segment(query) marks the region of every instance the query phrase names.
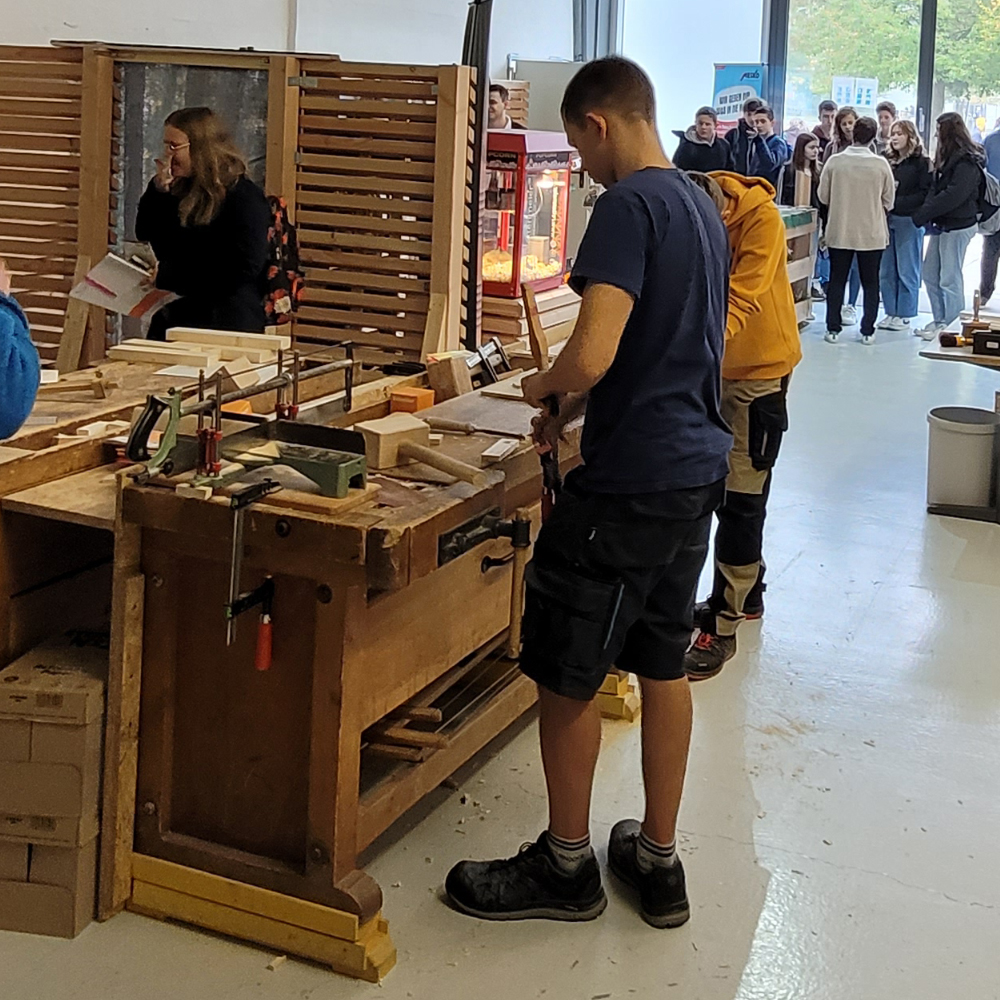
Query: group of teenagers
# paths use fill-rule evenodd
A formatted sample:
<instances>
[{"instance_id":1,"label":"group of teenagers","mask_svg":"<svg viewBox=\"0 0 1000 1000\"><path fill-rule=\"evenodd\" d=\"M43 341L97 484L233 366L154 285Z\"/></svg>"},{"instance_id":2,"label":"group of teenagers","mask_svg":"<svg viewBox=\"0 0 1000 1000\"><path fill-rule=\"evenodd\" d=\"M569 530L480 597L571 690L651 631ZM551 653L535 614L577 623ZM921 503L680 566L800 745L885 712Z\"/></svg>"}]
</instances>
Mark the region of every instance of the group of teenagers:
<instances>
[{"instance_id":1,"label":"group of teenagers","mask_svg":"<svg viewBox=\"0 0 1000 1000\"><path fill-rule=\"evenodd\" d=\"M844 327L858 323L856 305L864 289L861 340L873 345L877 329L896 332L909 330L931 341L959 317L966 304L963 272L967 250L978 229L988 173L1000 172L1000 131L988 137L983 147L974 141L962 116L950 111L937 119L936 152L933 161L926 153L915 123L898 119L896 107L888 101L877 105L877 119L861 116L852 108L825 101L819 107L820 122L813 130L796 136L794 148L774 130L774 113L757 99L750 99L738 126L721 138L717 133L718 118L713 108L700 108L693 126L683 134L674 161L682 170L732 171L771 182L782 205L809 204L819 211L822 226L813 297L826 300L827 342L838 343ZM1000 247L1000 235L986 237L982 266L981 297L987 302L995 290ZM921 282L927 288L932 320L920 330L910 324L918 314ZM878 323L880 301L885 311Z\"/></svg>"}]
</instances>

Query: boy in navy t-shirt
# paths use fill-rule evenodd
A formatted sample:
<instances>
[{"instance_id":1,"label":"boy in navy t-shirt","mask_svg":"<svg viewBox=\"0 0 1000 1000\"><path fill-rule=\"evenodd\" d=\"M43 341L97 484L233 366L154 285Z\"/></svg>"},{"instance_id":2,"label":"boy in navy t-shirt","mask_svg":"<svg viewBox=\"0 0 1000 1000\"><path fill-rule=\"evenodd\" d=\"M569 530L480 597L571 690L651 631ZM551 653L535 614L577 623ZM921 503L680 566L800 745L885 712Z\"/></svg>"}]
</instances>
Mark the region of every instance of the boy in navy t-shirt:
<instances>
[{"instance_id":1,"label":"boy in navy t-shirt","mask_svg":"<svg viewBox=\"0 0 1000 1000\"><path fill-rule=\"evenodd\" d=\"M585 65L569 85L562 109L568 137L581 153L585 169L609 189L597 202L570 281L583 298L576 329L550 370L524 380L525 399L537 406L556 396L560 417L536 420L536 438L548 441L586 405L581 467L574 471L539 537L527 572L522 670L539 683L541 746L549 794L550 828L509 862L460 862L448 876L446 888L456 907L487 919L543 918L589 920L603 912L607 902L589 834L590 797L600 741L600 716L593 698L613 665L641 677L644 703L643 764L647 803L644 821L624 820L612 830L608 861L614 873L639 891L642 916L655 927L677 927L690 917L683 870L673 846L691 730L691 701L683 663L692 633L695 589L706 558L712 513L722 504L732 437L720 411L720 378L728 300L729 244L726 229L710 199L667 160L656 133L653 90L647 75L633 63L615 56Z\"/></svg>"}]
</instances>

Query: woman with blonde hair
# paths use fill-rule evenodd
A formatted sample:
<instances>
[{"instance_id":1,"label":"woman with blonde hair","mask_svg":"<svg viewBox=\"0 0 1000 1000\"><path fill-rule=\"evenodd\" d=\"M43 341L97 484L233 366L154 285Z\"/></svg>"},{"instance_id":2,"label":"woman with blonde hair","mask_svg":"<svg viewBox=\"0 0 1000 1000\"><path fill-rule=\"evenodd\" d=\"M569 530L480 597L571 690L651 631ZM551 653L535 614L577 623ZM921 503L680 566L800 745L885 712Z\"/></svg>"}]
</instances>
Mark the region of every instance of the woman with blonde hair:
<instances>
[{"instance_id":1,"label":"woman with blonde hair","mask_svg":"<svg viewBox=\"0 0 1000 1000\"><path fill-rule=\"evenodd\" d=\"M909 121L897 121L891 126L887 157L892 168L896 185L896 194L894 206L888 217L890 243L882 258L880 277L881 296L886 315L878 329L898 332L910 329L910 320L918 314L919 296L922 274L922 260L924 229L915 225L912 217L925 201L933 181L931 160L926 156L916 125Z\"/></svg>"},{"instance_id":2,"label":"woman with blonde hair","mask_svg":"<svg viewBox=\"0 0 1000 1000\"><path fill-rule=\"evenodd\" d=\"M265 327L264 297L267 289L268 235L272 214L264 192L247 177L247 166L222 119L207 107L176 110L165 120L163 160L157 160L157 173L139 202L135 236L151 244L158 261L156 286L182 296L154 316L148 337L163 340L169 327L182 326L262 333Z\"/></svg>"}]
</instances>

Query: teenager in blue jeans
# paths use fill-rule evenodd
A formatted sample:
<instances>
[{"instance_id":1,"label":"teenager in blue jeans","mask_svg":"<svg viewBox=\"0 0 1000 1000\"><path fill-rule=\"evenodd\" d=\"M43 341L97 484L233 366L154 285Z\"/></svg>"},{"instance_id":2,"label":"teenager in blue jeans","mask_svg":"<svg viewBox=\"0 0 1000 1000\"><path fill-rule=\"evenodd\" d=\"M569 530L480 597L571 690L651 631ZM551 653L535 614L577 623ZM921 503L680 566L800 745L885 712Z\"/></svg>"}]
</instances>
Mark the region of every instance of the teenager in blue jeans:
<instances>
[{"instance_id":1,"label":"teenager in blue jeans","mask_svg":"<svg viewBox=\"0 0 1000 1000\"><path fill-rule=\"evenodd\" d=\"M0 441L12 436L24 422L33 407L40 379L40 365L38 353L31 341L27 319L20 307L10 294L11 280L4 261L0 258Z\"/></svg>"},{"instance_id":2,"label":"teenager in blue jeans","mask_svg":"<svg viewBox=\"0 0 1000 1000\"><path fill-rule=\"evenodd\" d=\"M923 206L933 182L932 165L924 151L921 139L914 124L909 121L898 121L891 126L887 156L892 167L896 185L896 203L888 218L890 243L882 258L880 280L882 301L886 314L878 329L897 332L909 330L911 320L919 313L919 293L921 281L924 229L913 224L913 214Z\"/></svg>"},{"instance_id":3,"label":"teenager in blue jeans","mask_svg":"<svg viewBox=\"0 0 1000 1000\"><path fill-rule=\"evenodd\" d=\"M966 304L963 269L968 246L977 232L980 201L985 185L985 152L974 142L962 117L953 111L938 117L938 140L933 186L927 199L912 217L916 226L929 226L930 237L924 261L924 281L932 307L933 320L917 334L926 340L933 340L959 317Z\"/></svg>"}]
</instances>

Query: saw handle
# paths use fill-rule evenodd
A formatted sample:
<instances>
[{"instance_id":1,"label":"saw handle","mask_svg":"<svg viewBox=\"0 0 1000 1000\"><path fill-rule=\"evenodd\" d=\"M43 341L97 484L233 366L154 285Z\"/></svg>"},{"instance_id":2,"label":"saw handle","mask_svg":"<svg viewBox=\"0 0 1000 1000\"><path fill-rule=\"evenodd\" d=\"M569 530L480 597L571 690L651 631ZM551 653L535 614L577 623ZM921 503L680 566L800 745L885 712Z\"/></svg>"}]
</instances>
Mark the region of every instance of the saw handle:
<instances>
[{"instance_id":1,"label":"saw handle","mask_svg":"<svg viewBox=\"0 0 1000 1000\"><path fill-rule=\"evenodd\" d=\"M145 408L131 428L125 451L126 456L130 461L138 463L150 461L150 455L148 446L150 437L160 417L170 407L171 402L167 397L150 394L147 398Z\"/></svg>"}]
</instances>

